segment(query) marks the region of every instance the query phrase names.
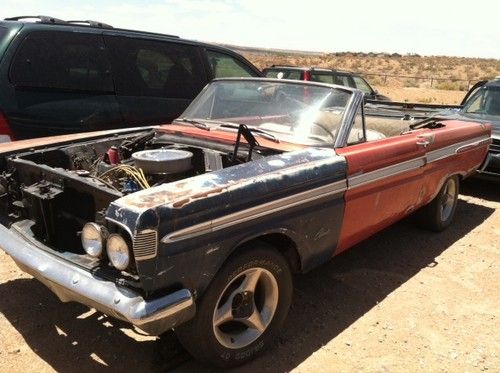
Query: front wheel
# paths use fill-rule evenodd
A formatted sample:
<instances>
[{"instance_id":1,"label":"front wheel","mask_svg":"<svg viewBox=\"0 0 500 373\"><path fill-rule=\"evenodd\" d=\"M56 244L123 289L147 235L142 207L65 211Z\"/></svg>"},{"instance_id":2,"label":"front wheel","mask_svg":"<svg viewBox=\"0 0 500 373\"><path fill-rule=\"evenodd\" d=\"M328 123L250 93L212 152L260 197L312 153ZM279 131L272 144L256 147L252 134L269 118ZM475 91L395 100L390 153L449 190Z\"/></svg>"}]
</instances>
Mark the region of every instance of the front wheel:
<instances>
[{"instance_id":1,"label":"front wheel","mask_svg":"<svg viewBox=\"0 0 500 373\"><path fill-rule=\"evenodd\" d=\"M423 226L431 230L438 232L442 231L448 227L451 223L455 213L459 191L459 180L457 176L453 176L448 178L440 190L438 194L428 205L424 206L420 212L420 221Z\"/></svg>"},{"instance_id":2,"label":"front wheel","mask_svg":"<svg viewBox=\"0 0 500 373\"><path fill-rule=\"evenodd\" d=\"M222 368L234 367L250 360L267 346L275 337L287 315L291 302L293 285L290 268L283 256L271 247L262 243L255 247L246 247L231 258L218 273L199 303L195 319L175 330L179 339L186 349L197 359Z\"/></svg>"}]
</instances>

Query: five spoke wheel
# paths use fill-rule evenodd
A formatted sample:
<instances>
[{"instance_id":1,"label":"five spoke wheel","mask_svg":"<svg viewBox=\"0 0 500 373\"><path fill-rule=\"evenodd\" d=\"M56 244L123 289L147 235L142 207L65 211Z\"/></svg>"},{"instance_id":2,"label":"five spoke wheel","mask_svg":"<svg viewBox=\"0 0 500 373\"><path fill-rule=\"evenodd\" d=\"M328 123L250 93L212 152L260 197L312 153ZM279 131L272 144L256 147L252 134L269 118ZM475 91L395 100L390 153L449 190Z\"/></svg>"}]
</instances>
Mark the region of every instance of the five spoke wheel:
<instances>
[{"instance_id":1,"label":"five spoke wheel","mask_svg":"<svg viewBox=\"0 0 500 373\"><path fill-rule=\"evenodd\" d=\"M213 319L214 334L219 342L227 348L242 348L252 343L264 332L272 320L278 304L279 292L276 280L270 272L263 268L251 268L241 273L230 282L223 291L217 303L217 307L214 312Z\"/></svg>"}]
</instances>

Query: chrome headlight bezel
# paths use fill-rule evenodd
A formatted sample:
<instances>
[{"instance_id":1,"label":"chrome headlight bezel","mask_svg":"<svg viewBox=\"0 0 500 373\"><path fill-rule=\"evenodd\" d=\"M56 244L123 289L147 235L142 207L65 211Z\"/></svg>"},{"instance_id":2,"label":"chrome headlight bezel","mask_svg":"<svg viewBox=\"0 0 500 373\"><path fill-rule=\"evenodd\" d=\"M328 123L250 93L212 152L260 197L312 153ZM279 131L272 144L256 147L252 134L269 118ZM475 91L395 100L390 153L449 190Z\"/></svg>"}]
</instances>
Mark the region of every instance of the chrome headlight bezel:
<instances>
[{"instance_id":1,"label":"chrome headlight bezel","mask_svg":"<svg viewBox=\"0 0 500 373\"><path fill-rule=\"evenodd\" d=\"M122 235L115 233L109 235L106 245L106 249L107 255L112 265L117 269L121 271L127 269L131 262L131 254L130 247L126 239Z\"/></svg>"},{"instance_id":2,"label":"chrome headlight bezel","mask_svg":"<svg viewBox=\"0 0 500 373\"><path fill-rule=\"evenodd\" d=\"M102 257L104 250L105 243L107 235L107 231L105 227L93 222L90 222L85 224L82 230L81 235L81 240L82 246L85 252L90 256L97 258Z\"/></svg>"}]
</instances>

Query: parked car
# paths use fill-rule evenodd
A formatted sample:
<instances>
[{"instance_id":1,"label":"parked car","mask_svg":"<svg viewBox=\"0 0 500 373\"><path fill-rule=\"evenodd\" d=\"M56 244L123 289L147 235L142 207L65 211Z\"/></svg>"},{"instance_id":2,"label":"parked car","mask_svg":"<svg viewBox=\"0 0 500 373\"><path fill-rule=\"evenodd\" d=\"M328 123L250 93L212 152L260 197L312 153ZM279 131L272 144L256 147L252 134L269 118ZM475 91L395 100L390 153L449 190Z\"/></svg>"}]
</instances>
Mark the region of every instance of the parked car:
<instances>
[{"instance_id":1,"label":"parked car","mask_svg":"<svg viewBox=\"0 0 500 373\"><path fill-rule=\"evenodd\" d=\"M311 67L301 67L289 66L273 65L262 70L265 77L272 78L311 81L340 85L360 89L364 94L366 99L386 101L391 101L390 98L379 93L374 89L370 85L363 77L356 73L345 71Z\"/></svg>"},{"instance_id":2,"label":"parked car","mask_svg":"<svg viewBox=\"0 0 500 373\"><path fill-rule=\"evenodd\" d=\"M451 117L461 119L478 121L482 123L488 123L492 125L492 142L490 146L488 155L484 163L478 171L483 176L491 176L496 177L500 176L500 77L489 81L482 81L475 85L468 93L461 104L461 108L451 115Z\"/></svg>"},{"instance_id":3,"label":"parked car","mask_svg":"<svg viewBox=\"0 0 500 373\"><path fill-rule=\"evenodd\" d=\"M0 140L4 141L104 129L130 127L168 123L180 115L192 100L211 79L219 77L251 77L261 76L261 72L243 57L228 49L213 45L182 39L176 36L113 28L108 25L91 21L64 21L49 17L13 17L0 22Z\"/></svg>"},{"instance_id":4,"label":"parked car","mask_svg":"<svg viewBox=\"0 0 500 373\"><path fill-rule=\"evenodd\" d=\"M238 79L217 79L210 83L173 124L147 129L109 131L0 144L0 246L24 270L45 284L64 302L76 301L133 324L150 334L160 335L173 327L183 345L198 359L223 368L242 364L268 348L286 317L292 298L292 272L307 272L416 210L427 227L438 232L452 224L461 180L479 168L489 148L491 126L471 122L446 120L411 123L400 118L368 117L363 114L364 95L360 90L311 82L255 78Z\"/></svg>"},{"instance_id":5,"label":"parked car","mask_svg":"<svg viewBox=\"0 0 500 373\"><path fill-rule=\"evenodd\" d=\"M492 125L492 142L490 146L489 153L483 164L478 170L476 176L497 180L500 175L500 77L489 81L485 80L476 83L466 94L460 105L447 105L414 103L392 102L378 102L367 100L365 107L365 113L388 116L398 117L407 116L408 119L424 119L437 120L437 118L457 119L482 123L488 123Z\"/></svg>"}]
</instances>

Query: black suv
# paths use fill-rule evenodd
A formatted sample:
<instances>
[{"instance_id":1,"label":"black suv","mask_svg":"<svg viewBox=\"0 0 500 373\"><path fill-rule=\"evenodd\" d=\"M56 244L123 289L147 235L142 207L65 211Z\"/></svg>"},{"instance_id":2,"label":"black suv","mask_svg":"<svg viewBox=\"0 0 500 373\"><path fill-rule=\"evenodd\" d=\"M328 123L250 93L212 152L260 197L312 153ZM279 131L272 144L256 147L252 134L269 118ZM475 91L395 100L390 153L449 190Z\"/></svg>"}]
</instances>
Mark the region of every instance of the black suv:
<instances>
[{"instance_id":1,"label":"black suv","mask_svg":"<svg viewBox=\"0 0 500 373\"><path fill-rule=\"evenodd\" d=\"M365 98L371 100L392 101L389 97L383 95L374 90L364 78L357 74L352 72L320 68L316 68L272 65L272 66L264 69L263 72L266 77L273 78L312 81L347 86L361 90L365 94Z\"/></svg>"},{"instance_id":2,"label":"black suv","mask_svg":"<svg viewBox=\"0 0 500 373\"><path fill-rule=\"evenodd\" d=\"M243 57L228 49L212 45L182 39L176 36L129 30L117 29L102 23L90 21L64 21L50 17L10 17L0 23L0 141L114 128L167 123L178 116L209 81L217 77L237 77L262 76L259 70Z\"/></svg>"}]
</instances>

